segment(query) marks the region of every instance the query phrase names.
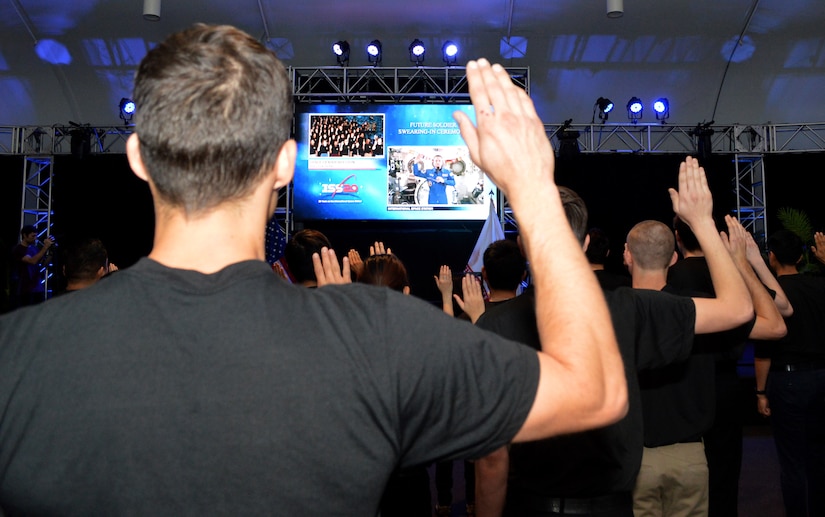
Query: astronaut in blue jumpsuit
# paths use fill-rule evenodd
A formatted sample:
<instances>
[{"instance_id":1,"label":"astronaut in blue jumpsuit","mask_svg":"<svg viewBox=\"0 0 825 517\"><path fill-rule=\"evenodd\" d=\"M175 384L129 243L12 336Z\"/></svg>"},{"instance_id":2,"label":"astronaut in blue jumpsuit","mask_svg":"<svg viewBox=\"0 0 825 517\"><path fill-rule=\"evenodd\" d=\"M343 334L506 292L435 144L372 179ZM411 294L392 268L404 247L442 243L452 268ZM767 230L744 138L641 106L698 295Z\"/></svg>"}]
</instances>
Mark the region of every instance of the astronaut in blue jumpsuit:
<instances>
[{"instance_id":1,"label":"astronaut in blue jumpsuit","mask_svg":"<svg viewBox=\"0 0 825 517\"><path fill-rule=\"evenodd\" d=\"M443 157L439 155L434 156L432 160L433 168L422 171L423 158L420 154L413 165L413 172L415 176L425 178L428 182L429 189L428 204L448 204L446 192L446 186L455 186L455 179L450 169L443 168L444 162Z\"/></svg>"}]
</instances>

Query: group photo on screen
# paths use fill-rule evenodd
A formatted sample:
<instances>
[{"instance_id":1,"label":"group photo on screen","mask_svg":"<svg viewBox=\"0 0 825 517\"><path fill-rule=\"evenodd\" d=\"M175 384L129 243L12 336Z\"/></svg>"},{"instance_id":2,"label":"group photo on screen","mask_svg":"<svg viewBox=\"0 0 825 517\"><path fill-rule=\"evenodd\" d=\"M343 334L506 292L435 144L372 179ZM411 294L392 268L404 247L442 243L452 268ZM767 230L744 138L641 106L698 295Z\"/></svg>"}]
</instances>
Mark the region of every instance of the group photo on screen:
<instances>
[{"instance_id":1,"label":"group photo on screen","mask_svg":"<svg viewBox=\"0 0 825 517\"><path fill-rule=\"evenodd\" d=\"M438 206L482 204L486 202L484 173L470 160L468 148L462 146L446 147L411 146L389 146L388 151L388 205L431 205Z\"/></svg>"},{"instance_id":2,"label":"group photo on screen","mask_svg":"<svg viewBox=\"0 0 825 517\"><path fill-rule=\"evenodd\" d=\"M332 115L322 114L312 114L310 118L309 157L380 157L384 155L384 114L336 114Z\"/></svg>"}]
</instances>

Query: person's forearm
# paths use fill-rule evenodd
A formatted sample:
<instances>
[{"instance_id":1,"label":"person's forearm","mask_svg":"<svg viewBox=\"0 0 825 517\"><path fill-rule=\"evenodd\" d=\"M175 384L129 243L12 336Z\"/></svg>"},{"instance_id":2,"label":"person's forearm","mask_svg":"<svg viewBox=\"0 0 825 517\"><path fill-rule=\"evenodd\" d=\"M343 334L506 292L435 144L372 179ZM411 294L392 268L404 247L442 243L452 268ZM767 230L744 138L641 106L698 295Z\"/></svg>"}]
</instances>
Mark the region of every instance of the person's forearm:
<instances>
[{"instance_id":1,"label":"person's forearm","mask_svg":"<svg viewBox=\"0 0 825 517\"><path fill-rule=\"evenodd\" d=\"M775 292L773 302L783 317L790 317L793 313L793 309L783 289L764 261L760 258L759 260L749 261L760 281L768 288Z\"/></svg>"},{"instance_id":2,"label":"person's forearm","mask_svg":"<svg viewBox=\"0 0 825 517\"><path fill-rule=\"evenodd\" d=\"M451 292L442 292L442 308L443 312L450 316L454 316L454 311L453 307L452 294Z\"/></svg>"},{"instance_id":3,"label":"person's forearm","mask_svg":"<svg viewBox=\"0 0 825 517\"><path fill-rule=\"evenodd\" d=\"M750 294L756 316L756 322L749 336L751 338L772 340L782 338L787 332L785 322L767 290L759 279L747 260L735 262L741 273Z\"/></svg>"},{"instance_id":4,"label":"person's forearm","mask_svg":"<svg viewBox=\"0 0 825 517\"><path fill-rule=\"evenodd\" d=\"M31 256L24 256L21 261L28 263L32 265L37 265L42 259L46 252L48 248L45 246L40 248L40 249L35 255Z\"/></svg>"},{"instance_id":5,"label":"person's forearm","mask_svg":"<svg viewBox=\"0 0 825 517\"><path fill-rule=\"evenodd\" d=\"M506 446L475 462L475 517L500 517L503 512L506 498L507 484L507 479L509 468L509 453Z\"/></svg>"},{"instance_id":6,"label":"person's forearm","mask_svg":"<svg viewBox=\"0 0 825 517\"><path fill-rule=\"evenodd\" d=\"M767 358L754 358L754 368L756 385L755 388L758 391L764 392L766 389L769 372L771 363L771 359Z\"/></svg>"}]
</instances>

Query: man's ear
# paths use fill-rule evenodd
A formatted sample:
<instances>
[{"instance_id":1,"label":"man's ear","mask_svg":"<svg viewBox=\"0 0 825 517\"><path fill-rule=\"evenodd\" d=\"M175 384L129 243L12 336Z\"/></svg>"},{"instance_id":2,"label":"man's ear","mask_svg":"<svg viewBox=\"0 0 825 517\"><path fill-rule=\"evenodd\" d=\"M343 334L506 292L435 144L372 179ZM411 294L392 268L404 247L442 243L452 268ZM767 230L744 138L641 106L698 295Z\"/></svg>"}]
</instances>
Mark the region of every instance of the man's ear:
<instances>
[{"instance_id":1,"label":"man's ear","mask_svg":"<svg viewBox=\"0 0 825 517\"><path fill-rule=\"evenodd\" d=\"M585 236L582 248L583 251L586 252L589 246L590 242L590 238L589 234L585 235Z\"/></svg>"},{"instance_id":2,"label":"man's ear","mask_svg":"<svg viewBox=\"0 0 825 517\"><path fill-rule=\"evenodd\" d=\"M132 133L127 140L126 145L126 154L130 167L135 175L144 181L149 182L149 175L146 169L140 153L140 143L137 133Z\"/></svg>"},{"instance_id":3,"label":"man's ear","mask_svg":"<svg viewBox=\"0 0 825 517\"><path fill-rule=\"evenodd\" d=\"M297 152L296 143L294 139L289 139L284 143L279 151L275 167L275 183L273 188L276 190L285 186L291 182L294 176L296 158Z\"/></svg>"},{"instance_id":4,"label":"man's ear","mask_svg":"<svg viewBox=\"0 0 825 517\"><path fill-rule=\"evenodd\" d=\"M97 272L95 276L99 279L106 275L108 271L107 270L106 266L101 266Z\"/></svg>"},{"instance_id":5,"label":"man's ear","mask_svg":"<svg viewBox=\"0 0 825 517\"><path fill-rule=\"evenodd\" d=\"M674 251L671 258L670 262L668 266L669 267L673 266L677 261L678 259L678 253L675 251Z\"/></svg>"}]
</instances>

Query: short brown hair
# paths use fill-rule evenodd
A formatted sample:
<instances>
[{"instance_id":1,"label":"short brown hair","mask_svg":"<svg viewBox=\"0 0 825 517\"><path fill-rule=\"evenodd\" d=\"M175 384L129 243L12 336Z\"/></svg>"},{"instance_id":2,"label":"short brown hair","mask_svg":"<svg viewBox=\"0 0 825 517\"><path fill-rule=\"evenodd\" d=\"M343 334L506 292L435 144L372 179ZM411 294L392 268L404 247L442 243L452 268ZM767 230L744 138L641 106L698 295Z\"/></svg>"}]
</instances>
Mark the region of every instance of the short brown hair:
<instances>
[{"instance_id":1,"label":"short brown hair","mask_svg":"<svg viewBox=\"0 0 825 517\"><path fill-rule=\"evenodd\" d=\"M658 221L647 220L639 223L630 230L627 237L627 246L633 257L633 261L643 269L649 270L666 269L669 265L675 250L675 240L672 230L666 225Z\"/></svg>"},{"instance_id":2,"label":"short brown hair","mask_svg":"<svg viewBox=\"0 0 825 517\"><path fill-rule=\"evenodd\" d=\"M140 143L141 156L160 197L166 202L190 213L206 210L224 202L245 197L263 175L272 170L281 147L289 137L292 118L291 88L285 69L275 55L254 38L234 27L199 24L172 35L149 52L140 64L135 80L136 130Z\"/></svg>"}]
</instances>

